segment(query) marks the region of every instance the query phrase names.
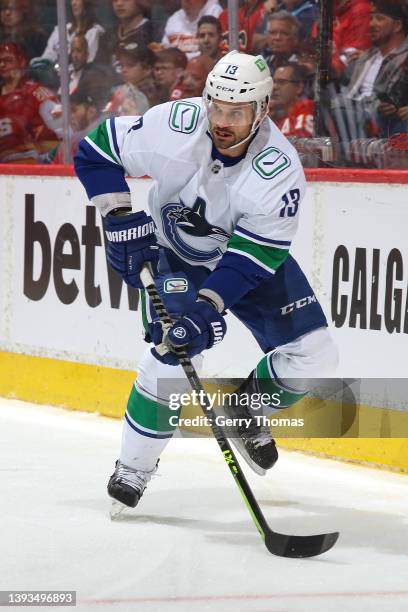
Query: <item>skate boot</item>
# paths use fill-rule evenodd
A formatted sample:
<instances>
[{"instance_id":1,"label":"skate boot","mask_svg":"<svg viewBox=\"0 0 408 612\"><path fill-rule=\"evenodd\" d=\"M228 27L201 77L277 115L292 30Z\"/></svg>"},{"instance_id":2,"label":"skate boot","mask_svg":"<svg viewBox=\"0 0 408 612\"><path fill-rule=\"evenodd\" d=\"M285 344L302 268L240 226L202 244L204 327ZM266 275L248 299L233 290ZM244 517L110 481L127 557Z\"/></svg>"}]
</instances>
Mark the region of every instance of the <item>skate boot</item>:
<instances>
[{"instance_id":1,"label":"skate boot","mask_svg":"<svg viewBox=\"0 0 408 612\"><path fill-rule=\"evenodd\" d=\"M129 467L117 460L115 466L115 470L109 480L107 489L110 496L115 500L126 506L134 508L138 503L146 487L152 476L157 470L157 463L154 469L150 471L137 470Z\"/></svg>"},{"instance_id":2,"label":"skate boot","mask_svg":"<svg viewBox=\"0 0 408 612\"><path fill-rule=\"evenodd\" d=\"M271 434L269 426L262 423L258 424L255 412L248 406L240 404L239 397L246 394L258 393L255 387L255 383L252 375L234 392L238 397L237 403L228 403L222 408L226 416L237 421L237 425L228 428L228 434L232 443L248 464L258 475L265 475L267 470L271 468L276 462L278 458L278 452L274 441ZM257 413L261 416L261 412Z\"/></svg>"}]
</instances>

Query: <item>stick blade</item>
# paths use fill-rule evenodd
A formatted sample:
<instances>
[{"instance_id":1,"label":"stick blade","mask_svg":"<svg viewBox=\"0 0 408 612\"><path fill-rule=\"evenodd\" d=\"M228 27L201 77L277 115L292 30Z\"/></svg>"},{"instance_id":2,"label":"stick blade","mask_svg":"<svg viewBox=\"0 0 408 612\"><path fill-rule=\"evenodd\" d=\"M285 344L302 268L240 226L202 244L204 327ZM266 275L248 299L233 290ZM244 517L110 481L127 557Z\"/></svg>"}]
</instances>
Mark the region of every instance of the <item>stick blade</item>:
<instances>
[{"instance_id":1,"label":"stick blade","mask_svg":"<svg viewBox=\"0 0 408 612\"><path fill-rule=\"evenodd\" d=\"M267 548L272 554L284 557L295 558L305 558L319 555L329 550L334 546L338 539L339 533L337 532L307 536L298 536L281 534L270 530L265 535L265 544Z\"/></svg>"}]
</instances>

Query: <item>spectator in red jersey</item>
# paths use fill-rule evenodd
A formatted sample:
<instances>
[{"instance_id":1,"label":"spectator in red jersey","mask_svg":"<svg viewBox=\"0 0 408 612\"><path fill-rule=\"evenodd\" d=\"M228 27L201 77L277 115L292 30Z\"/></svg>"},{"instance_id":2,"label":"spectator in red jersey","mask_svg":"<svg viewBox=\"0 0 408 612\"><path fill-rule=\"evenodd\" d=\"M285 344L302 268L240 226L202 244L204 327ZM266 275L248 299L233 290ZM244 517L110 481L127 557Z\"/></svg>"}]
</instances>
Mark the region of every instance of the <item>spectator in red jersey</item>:
<instances>
[{"instance_id":1,"label":"spectator in red jersey","mask_svg":"<svg viewBox=\"0 0 408 612\"><path fill-rule=\"evenodd\" d=\"M300 25L297 19L291 15L288 11L279 11L269 16L267 29L268 37L268 48L264 50L263 54L270 69L272 76L277 68L288 63L288 61L296 61L299 47L299 37Z\"/></svg>"},{"instance_id":2,"label":"spectator in red jersey","mask_svg":"<svg viewBox=\"0 0 408 612\"><path fill-rule=\"evenodd\" d=\"M0 162L17 162L34 161L36 157L54 147L62 135L62 123L61 118L55 118L52 113L58 108L58 101L53 92L37 83L29 81L25 78L27 60L21 48L13 43L2 43L0 49Z\"/></svg>"},{"instance_id":3,"label":"spectator in red jersey","mask_svg":"<svg viewBox=\"0 0 408 612\"><path fill-rule=\"evenodd\" d=\"M305 84L306 75L303 68L295 63L290 63L276 69L272 94L269 107L269 115L281 131L286 136L293 136L304 138L313 136L314 110L314 101L303 97Z\"/></svg>"},{"instance_id":4,"label":"spectator in red jersey","mask_svg":"<svg viewBox=\"0 0 408 612\"><path fill-rule=\"evenodd\" d=\"M249 53L253 51L254 37L257 28L264 18L265 14L265 4L264 0L245 0L239 10L238 16L239 30L239 51ZM221 24L223 41L223 51L227 52L229 48L228 40L229 36L229 32L228 9L224 9L219 18Z\"/></svg>"},{"instance_id":5,"label":"spectator in red jersey","mask_svg":"<svg viewBox=\"0 0 408 612\"><path fill-rule=\"evenodd\" d=\"M13 42L23 48L28 59L41 55L46 45L47 39L47 33L38 25L31 0L0 0L0 42Z\"/></svg>"},{"instance_id":6,"label":"spectator in red jersey","mask_svg":"<svg viewBox=\"0 0 408 612\"><path fill-rule=\"evenodd\" d=\"M279 10L279 0L264 0L264 15L263 19L259 22L255 30L253 37L253 48L252 53L257 54L262 52L268 45L268 40L267 27L269 18L271 15Z\"/></svg>"},{"instance_id":7,"label":"spectator in red jersey","mask_svg":"<svg viewBox=\"0 0 408 612\"><path fill-rule=\"evenodd\" d=\"M217 0L181 0L181 9L175 12L168 20L166 24L162 44L165 47L174 46L184 52L187 56L189 60L199 55L199 51L197 37L197 31L198 21L205 15L211 15L218 18L222 10Z\"/></svg>"},{"instance_id":8,"label":"spectator in red jersey","mask_svg":"<svg viewBox=\"0 0 408 612\"><path fill-rule=\"evenodd\" d=\"M153 68L153 76L158 92L158 103L162 103L169 100L171 92L180 81L188 62L186 54L175 47L169 47L156 53L156 59Z\"/></svg>"},{"instance_id":9,"label":"spectator in red jersey","mask_svg":"<svg viewBox=\"0 0 408 612\"><path fill-rule=\"evenodd\" d=\"M363 52L371 47L371 39L369 30L371 7L370 0L335 0L334 7L333 36L333 55L332 60L333 66L337 73L341 74L347 65L352 61L357 59Z\"/></svg>"},{"instance_id":10,"label":"spectator in red jersey","mask_svg":"<svg viewBox=\"0 0 408 612\"><path fill-rule=\"evenodd\" d=\"M217 18L209 15L205 15L198 21L197 38L199 47L200 55L207 56L215 62L222 58L221 43L222 38L221 31L221 24Z\"/></svg>"},{"instance_id":11,"label":"spectator in red jersey","mask_svg":"<svg viewBox=\"0 0 408 612\"><path fill-rule=\"evenodd\" d=\"M178 100L184 98L198 97L202 95L207 75L216 63L210 58L206 56L199 56L189 61L182 77L179 83L175 87L171 93L170 100Z\"/></svg>"}]
</instances>

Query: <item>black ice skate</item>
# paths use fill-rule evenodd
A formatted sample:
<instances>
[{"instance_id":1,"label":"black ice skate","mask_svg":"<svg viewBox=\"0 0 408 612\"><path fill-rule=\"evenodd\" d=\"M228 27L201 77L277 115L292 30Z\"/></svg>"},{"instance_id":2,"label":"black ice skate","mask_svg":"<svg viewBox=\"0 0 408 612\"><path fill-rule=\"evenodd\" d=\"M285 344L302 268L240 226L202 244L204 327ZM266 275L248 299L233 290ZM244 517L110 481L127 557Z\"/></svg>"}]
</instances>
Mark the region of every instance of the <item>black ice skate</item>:
<instances>
[{"instance_id":1,"label":"black ice skate","mask_svg":"<svg viewBox=\"0 0 408 612\"><path fill-rule=\"evenodd\" d=\"M125 506L133 508L137 505L146 487L152 476L157 470L157 463L153 470L149 471L136 470L125 465L117 460L115 466L115 470L109 480L107 489L110 496L117 502L114 506L111 512L112 519L119 514Z\"/></svg>"},{"instance_id":2,"label":"black ice skate","mask_svg":"<svg viewBox=\"0 0 408 612\"><path fill-rule=\"evenodd\" d=\"M234 419L238 425L227 427L227 434L232 443L248 464L258 475L265 475L267 470L271 468L276 462L278 458L278 453L275 442L272 437L269 427L262 423L258 424L256 417L256 412L246 405L241 405L239 398L246 394L250 395L256 391L252 375L234 392L239 399L236 403L230 402L223 407L223 411L228 418ZM261 416L262 412L258 410L258 415Z\"/></svg>"}]
</instances>

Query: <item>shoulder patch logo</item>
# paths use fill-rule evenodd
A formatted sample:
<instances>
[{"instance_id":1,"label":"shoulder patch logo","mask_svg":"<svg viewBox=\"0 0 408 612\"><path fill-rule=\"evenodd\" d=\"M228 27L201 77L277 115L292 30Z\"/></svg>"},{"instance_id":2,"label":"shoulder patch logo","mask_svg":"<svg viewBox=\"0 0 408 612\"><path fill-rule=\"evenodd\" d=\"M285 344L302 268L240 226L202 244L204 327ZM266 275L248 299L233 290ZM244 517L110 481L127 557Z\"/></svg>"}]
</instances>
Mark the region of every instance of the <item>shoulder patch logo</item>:
<instances>
[{"instance_id":1,"label":"shoulder patch logo","mask_svg":"<svg viewBox=\"0 0 408 612\"><path fill-rule=\"evenodd\" d=\"M174 131L187 134L191 134L196 129L200 112L200 107L194 103L183 101L175 101L172 106L169 121L170 128Z\"/></svg>"},{"instance_id":2,"label":"shoulder patch logo","mask_svg":"<svg viewBox=\"0 0 408 612\"><path fill-rule=\"evenodd\" d=\"M269 180L274 178L288 167L291 165L290 158L280 150L274 147L270 147L263 151L254 158L252 164L255 171L263 178Z\"/></svg>"}]
</instances>

